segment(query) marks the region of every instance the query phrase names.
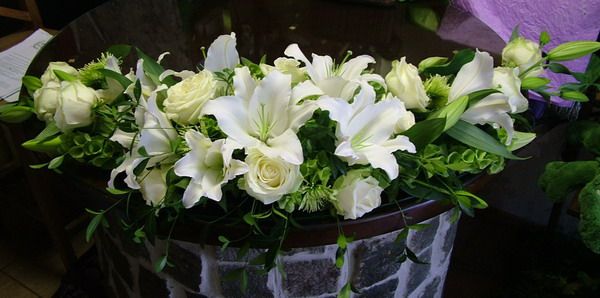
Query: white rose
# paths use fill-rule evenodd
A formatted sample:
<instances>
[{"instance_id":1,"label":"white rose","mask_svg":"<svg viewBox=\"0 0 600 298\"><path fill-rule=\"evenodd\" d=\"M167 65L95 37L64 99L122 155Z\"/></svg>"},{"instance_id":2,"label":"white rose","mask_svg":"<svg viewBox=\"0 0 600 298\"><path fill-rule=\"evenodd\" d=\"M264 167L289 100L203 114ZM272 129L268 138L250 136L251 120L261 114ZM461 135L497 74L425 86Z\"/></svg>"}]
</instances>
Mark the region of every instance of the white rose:
<instances>
[{"instance_id":1,"label":"white rose","mask_svg":"<svg viewBox=\"0 0 600 298\"><path fill-rule=\"evenodd\" d=\"M430 99L427 95L422 81L418 74L418 70L414 65L406 63L405 57L402 57L400 61L396 60L392 62L392 70L386 75L385 80L389 90L404 103L407 109L416 109L421 111L425 111L430 102Z\"/></svg>"},{"instance_id":2,"label":"white rose","mask_svg":"<svg viewBox=\"0 0 600 298\"><path fill-rule=\"evenodd\" d=\"M292 84L296 84L305 80L306 78L306 71L304 67L300 67L300 62L294 59L282 57L278 57L274 62L274 67L266 64L260 64L260 68L264 75L266 75L274 70L278 70L283 73L291 75L292 79Z\"/></svg>"},{"instance_id":3,"label":"white rose","mask_svg":"<svg viewBox=\"0 0 600 298\"><path fill-rule=\"evenodd\" d=\"M76 69L65 62L50 62L47 68L41 77L42 84L45 85L50 81L53 81L58 82L59 80L56 76L54 72L55 70L59 70L71 75L76 76L78 75L78 73L77 69Z\"/></svg>"},{"instance_id":4,"label":"white rose","mask_svg":"<svg viewBox=\"0 0 600 298\"><path fill-rule=\"evenodd\" d=\"M265 204L270 204L279 200L284 195L297 191L303 180L300 170L299 165L295 165L287 162L279 158L269 158L257 149L250 149L245 161L249 166L248 172L244 175L244 179L241 187L251 196Z\"/></svg>"},{"instance_id":5,"label":"white rose","mask_svg":"<svg viewBox=\"0 0 600 298\"><path fill-rule=\"evenodd\" d=\"M56 81L48 81L48 82L41 87L42 88L37 89L33 95L35 112L38 118L39 119L47 122L53 119L55 112L57 108L61 91L61 84Z\"/></svg>"},{"instance_id":6,"label":"white rose","mask_svg":"<svg viewBox=\"0 0 600 298\"><path fill-rule=\"evenodd\" d=\"M521 92L521 82L518 76L519 71L517 68L501 67L494 68L493 81L494 86L500 85L500 91L508 97L508 102L511 108L511 113L520 113L526 111L528 107L528 101Z\"/></svg>"},{"instance_id":7,"label":"white rose","mask_svg":"<svg viewBox=\"0 0 600 298\"><path fill-rule=\"evenodd\" d=\"M542 59L542 52L538 43L521 37L518 37L505 46L502 52L502 60L504 65L515 67L515 66L519 68L520 73L522 73L538 62ZM531 77L538 76L543 72L543 68L540 66L533 69L526 74L525 77Z\"/></svg>"},{"instance_id":8,"label":"white rose","mask_svg":"<svg viewBox=\"0 0 600 298\"><path fill-rule=\"evenodd\" d=\"M207 101L215 97L217 86L217 82L213 77L213 75L210 71L204 70L196 74L186 78L180 82L174 85L167 90L167 97L164 101L164 108L168 118L180 124L185 125L193 124L197 123L202 113L202 108Z\"/></svg>"},{"instance_id":9,"label":"white rose","mask_svg":"<svg viewBox=\"0 0 600 298\"><path fill-rule=\"evenodd\" d=\"M338 214L343 215L345 219L356 219L361 217L365 214L380 206L381 202L381 194L383 190L378 184L377 180L361 170L351 170L344 176L336 181L334 187L337 191L338 209Z\"/></svg>"},{"instance_id":10,"label":"white rose","mask_svg":"<svg viewBox=\"0 0 600 298\"><path fill-rule=\"evenodd\" d=\"M61 90L54 119L58 128L63 132L71 130L75 128L89 126L92 122L92 109L98 100L95 90L84 85L79 81L67 82L69 81L61 81Z\"/></svg>"}]
</instances>

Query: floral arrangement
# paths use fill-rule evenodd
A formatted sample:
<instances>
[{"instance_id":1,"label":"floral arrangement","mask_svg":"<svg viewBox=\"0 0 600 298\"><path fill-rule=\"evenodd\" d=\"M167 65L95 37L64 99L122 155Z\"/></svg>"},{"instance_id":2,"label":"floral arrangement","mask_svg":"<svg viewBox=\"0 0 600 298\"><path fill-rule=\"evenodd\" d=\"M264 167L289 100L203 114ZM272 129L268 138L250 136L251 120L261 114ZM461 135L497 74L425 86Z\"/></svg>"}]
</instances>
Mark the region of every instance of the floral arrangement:
<instances>
[{"instance_id":1,"label":"floral arrangement","mask_svg":"<svg viewBox=\"0 0 600 298\"><path fill-rule=\"evenodd\" d=\"M487 207L486 201L463 189L464 174L496 173L502 170L506 159L521 159L512 153L535 138L522 114L528 110L528 101L521 91L532 90L546 97L553 95L580 101L588 100L582 92L567 88L551 92L543 71L565 71L557 62L577 58L599 49L598 43L585 41L562 44L542 56L542 49L550 40L545 32L538 43L515 35L503 51L501 65L495 67L491 54L477 50L460 50L452 58L430 57L413 66L405 57L393 62L391 71L384 76L370 72L369 66L376 61L368 55L353 56L350 52L338 62L331 57L313 54L309 60L297 44L290 44L272 66L262 59L258 64L238 56L235 33L217 38L209 47L202 67L194 71L165 70L160 64L167 52L155 60L136 48L124 45L113 46L98 59L78 69L64 62L51 62L42 77L25 76L22 81L30 96L0 107L0 118L9 122L24 121L33 112L46 128L35 138L23 144L27 149L46 152L53 156L50 162L32 167L57 170L67 161L75 161L111 170L107 191L118 198L112 207L95 212L88 229L88 238L102 222L106 213L117 205L127 206L123 226L137 242L154 237L158 220L174 225L190 218L207 223L223 222L247 226L250 232L240 240L219 236L222 245L267 242L268 250L262 260L267 270L271 268L289 230L303 224L298 218L324 217L336 221L358 219L384 205L399 205L397 201L404 192L416 198L442 200L454 205L457 217L461 212L472 215L474 209ZM138 59L135 69L125 71L121 64L134 48ZM346 244L352 238L341 233L338 242L342 264ZM169 263L167 254L156 267L160 270ZM408 247L404 258L417 259Z\"/></svg>"}]
</instances>

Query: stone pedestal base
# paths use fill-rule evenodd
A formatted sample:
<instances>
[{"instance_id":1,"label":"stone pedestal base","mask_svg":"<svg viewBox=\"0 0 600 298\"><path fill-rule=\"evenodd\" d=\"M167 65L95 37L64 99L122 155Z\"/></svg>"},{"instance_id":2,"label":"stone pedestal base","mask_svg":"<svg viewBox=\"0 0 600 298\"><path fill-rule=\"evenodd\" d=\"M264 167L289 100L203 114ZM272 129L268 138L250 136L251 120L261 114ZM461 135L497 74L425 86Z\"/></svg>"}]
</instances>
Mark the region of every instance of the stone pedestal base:
<instances>
[{"instance_id":1,"label":"stone pedestal base","mask_svg":"<svg viewBox=\"0 0 600 298\"><path fill-rule=\"evenodd\" d=\"M169 250L169 260L175 267L166 267L162 273L154 273L152 264L163 255L165 243L160 241L154 243L136 244L114 230L98 233L97 240L101 266L113 297L121 297L336 297L338 291L350 278L360 291L359 297L441 297L443 287L448 267L457 225L450 221L451 210L425 222L430 226L420 231L411 231L406 239L408 246L421 259L429 264L416 264L408 260L400 265L397 260L402 251L402 245L394 242L398 231L350 243L345 264L340 270L335 267L336 245L330 245L293 249L282 254L277 260L283 265L285 274L276 269L261 275L258 267L236 259L237 248L228 248L223 251L218 247L179 241L172 241ZM245 293L241 291L239 281L225 278L228 272L245 267L248 273L248 287ZM249 260L263 251L258 249L251 249L248 255Z\"/></svg>"}]
</instances>

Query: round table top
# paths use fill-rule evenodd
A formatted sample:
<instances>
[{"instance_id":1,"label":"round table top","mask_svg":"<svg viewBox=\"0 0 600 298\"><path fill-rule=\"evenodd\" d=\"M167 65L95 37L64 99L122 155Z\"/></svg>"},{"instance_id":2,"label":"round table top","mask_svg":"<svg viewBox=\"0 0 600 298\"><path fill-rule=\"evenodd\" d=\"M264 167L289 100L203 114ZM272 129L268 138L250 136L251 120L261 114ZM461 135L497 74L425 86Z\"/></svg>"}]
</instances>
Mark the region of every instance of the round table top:
<instances>
[{"instance_id":1,"label":"round table top","mask_svg":"<svg viewBox=\"0 0 600 298\"><path fill-rule=\"evenodd\" d=\"M375 73L386 73L391 67L391 61L406 55L408 62L415 64L424 58L432 56L452 56L452 51L469 47L482 49L498 53L505 43L487 26L469 14L451 6L447 7L442 1L417 1L406 4L396 4L390 0L356 0L352 1L314 0L259 0L255 1L239 0L121 0L108 2L84 14L64 28L54 39L49 42L33 61L28 72L33 75L40 75L50 61L68 61L75 66L79 67L96 58L111 45L128 44L138 47L153 57L167 51L171 53L163 62L166 69L194 69L203 59L201 46L207 47L218 35L236 32L238 50L241 56L257 62L265 54L269 63L281 55L288 44L297 43L304 52L331 56L340 60L350 49L355 55L368 54L376 58ZM372 4L377 2L393 4L385 6ZM434 31L419 24L428 24Z\"/></svg>"},{"instance_id":2,"label":"round table top","mask_svg":"<svg viewBox=\"0 0 600 298\"><path fill-rule=\"evenodd\" d=\"M135 45L154 58L166 51L171 53L162 62L165 69L194 70L203 59L201 46L208 47L217 36L235 31L237 35L237 47L240 55L256 62L265 54L269 63L282 54L289 43L297 43L304 52L331 56L340 60L350 49L354 55L369 54L375 58L374 72L385 74L391 67L391 61L404 56L414 64L429 56L451 56L453 51L469 47L487 50L497 55L505 44L492 30L471 15L439 1L419 1L415 3L399 4L389 0L356 0L351 2L326 0L206 0L202 1L184 0L122 0L108 2L86 13L67 26L44 47L33 60L27 74L40 76L50 61L67 61L78 68L96 58L109 47L116 44ZM398 209L394 212L383 210L355 221L344 222L344 230L361 238L369 237L402 228L405 222L399 218ZM417 202L413 200L402 206L411 223L420 222L450 209L451 205L443 205L436 201ZM323 237L316 243L306 243L306 238L301 235L290 235L287 245L292 247L316 245L320 243L334 243L337 236L337 225L323 226L318 227ZM107 182L96 175L90 175L84 182L100 191ZM135 60L125 61L125 67L133 67ZM391 5L374 5L375 2L392 3ZM183 235L183 240L194 240Z\"/></svg>"}]
</instances>

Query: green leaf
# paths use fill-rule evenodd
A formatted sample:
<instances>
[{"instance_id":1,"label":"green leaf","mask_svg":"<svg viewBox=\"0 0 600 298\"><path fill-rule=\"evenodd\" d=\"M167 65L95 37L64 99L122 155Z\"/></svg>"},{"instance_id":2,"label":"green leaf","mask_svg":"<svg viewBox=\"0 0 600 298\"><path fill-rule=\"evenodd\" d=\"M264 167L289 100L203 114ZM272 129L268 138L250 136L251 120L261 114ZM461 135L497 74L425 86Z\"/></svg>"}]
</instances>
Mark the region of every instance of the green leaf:
<instances>
[{"instance_id":1,"label":"green leaf","mask_svg":"<svg viewBox=\"0 0 600 298\"><path fill-rule=\"evenodd\" d=\"M519 36L519 25L516 25L513 29L511 33L511 35L509 41L509 42L514 40L518 38Z\"/></svg>"},{"instance_id":2,"label":"green leaf","mask_svg":"<svg viewBox=\"0 0 600 298\"><path fill-rule=\"evenodd\" d=\"M43 85L40 79L37 77L27 75L22 78L22 83L25 87L27 90L30 96L33 96L33 93L38 89L42 87Z\"/></svg>"},{"instance_id":3,"label":"green leaf","mask_svg":"<svg viewBox=\"0 0 600 298\"><path fill-rule=\"evenodd\" d=\"M115 80L125 89L126 88L133 83L133 82L126 77L114 71L107 69L98 69L97 71L103 74L105 77L114 79Z\"/></svg>"},{"instance_id":4,"label":"green leaf","mask_svg":"<svg viewBox=\"0 0 600 298\"><path fill-rule=\"evenodd\" d=\"M409 15L411 20L417 25L421 27L430 31L434 31L434 32L438 29L439 25L439 21L437 15L434 10L428 7L418 6L409 6Z\"/></svg>"},{"instance_id":5,"label":"green leaf","mask_svg":"<svg viewBox=\"0 0 600 298\"><path fill-rule=\"evenodd\" d=\"M446 132L446 134L460 142L472 147L494 154L510 159L523 160L528 158L522 158L514 155L502 144L496 139L477 127L471 124L461 120L456 123L453 127Z\"/></svg>"},{"instance_id":6,"label":"green leaf","mask_svg":"<svg viewBox=\"0 0 600 298\"><path fill-rule=\"evenodd\" d=\"M59 70L54 70L54 72L57 78L62 81L67 81L72 82L77 80L77 77L63 71Z\"/></svg>"},{"instance_id":7,"label":"green leaf","mask_svg":"<svg viewBox=\"0 0 600 298\"><path fill-rule=\"evenodd\" d=\"M143 59L143 63L144 71L156 84L160 84L159 76L164 72L164 68L154 59L144 53L138 48L135 49L139 58ZM177 83L173 77L174 76L168 76L161 82L166 84L167 86L171 86Z\"/></svg>"},{"instance_id":8,"label":"green leaf","mask_svg":"<svg viewBox=\"0 0 600 298\"><path fill-rule=\"evenodd\" d=\"M57 153L59 146L63 143L59 135L50 139L43 141L39 141L35 139L24 142L22 145L25 148L32 151L50 153Z\"/></svg>"},{"instance_id":9,"label":"green leaf","mask_svg":"<svg viewBox=\"0 0 600 298\"><path fill-rule=\"evenodd\" d=\"M428 225L430 224L413 224L415 225L410 225L406 227L411 230L420 231L430 226Z\"/></svg>"},{"instance_id":10,"label":"green leaf","mask_svg":"<svg viewBox=\"0 0 600 298\"><path fill-rule=\"evenodd\" d=\"M600 49L600 42L592 41L574 41L561 44L550 51L547 55L547 59L550 61L564 61L576 59L592 53Z\"/></svg>"},{"instance_id":11,"label":"green leaf","mask_svg":"<svg viewBox=\"0 0 600 298\"><path fill-rule=\"evenodd\" d=\"M418 258L414 252L407 247L405 249L406 257L407 255L408 259L417 264L428 264L428 262L422 261Z\"/></svg>"},{"instance_id":12,"label":"green leaf","mask_svg":"<svg viewBox=\"0 0 600 298\"><path fill-rule=\"evenodd\" d=\"M249 225L252 226L256 225L256 222L254 217L253 217L252 213L247 213L243 216L243 220Z\"/></svg>"},{"instance_id":13,"label":"green leaf","mask_svg":"<svg viewBox=\"0 0 600 298\"><path fill-rule=\"evenodd\" d=\"M422 149L427 145L431 143L437 139L443 132L446 125L446 120L443 118L433 118L422 121L419 121L408 130L401 133L403 135L407 136L410 140L416 147L418 151Z\"/></svg>"},{"instance_id":14,"label":"green leaf","mask_svg":"<svg viewBox=\"0 0 600 298\"><path fill-rule=\"evenodd\" d=\"M550 36L548 32L546 31L542 31L540 34L539 41L540 47L542 47L549 43L550 39Z\"/></svg>"},{"instance_id":15,"label":"green leaf","mask_svg":"<svg viewBox=\"0 0 600 298\"><path fill-rule=\"evenodd\" d=\"M583 93L578 91L572 90L561 90L560 95L561 98L573 101L582 102L588 102L589 98Z\"/></svg>"},{"instance_id":16,"label":"green leaf","mask_svg":"<svg viewBox=\"0 0 600 298\"><path fill-rule=\"evenodd\" d=\"M488 207L488 204L482 199L474 194L464 190L460 190L458 191L454 191L455 195L466 197L471 199L476 203L474 204L470 203L473 208L484 209Z\"/></svg>"},{"instance_id":17,"label":"green leaf","mask_svg":"<svg viewBox=\"0 0 600 298\"><path fill-rule=\"evenodd\" d=\"M35 169L41 169L46 167L47 165L48 167L48 163L43 163L41 164L29 165L30 168Z\"/></svg>"},{"instance_id":18,"label":"green leaf","mask_svg":"<svg viewBox=\"0 0 600 298\"><path fill-rule=\"evenodd\" d=\"M546 78L540 77L528 77L522 80L521 81L521 88L524 89L537 89L547 85L550 81L551 80Z\"/></svg>"},{"instance_id":19,"label":"green leaf","mask_svg":"<svg viewBox=\"0 0 600 298\"><path fill-rule=\"evenodd\" d=\"M348 242L347 239L344 234L339 234L337 239L337 243L338 247L343 248L341 249L346 249L347 247Z\"/></svg>"},{"instance_id":20,"label":"green leaf","mask_svg":"<svg viewBox=\"0 0 600 298\"><path fill-rule=\"evenodd\" d=\"M103 213L97 213L92 219L88 225L86 231L86 240L88 243L91 239L101 221L102 221L103 217Z\"/></svg>"},{"instance_id":21,"label":"green leaf","mask_svg":"<svg viewBox=\"0 0 600 298\"><path fill-rule=\"evenodd\" d=\"M458 51L454 56L451 61L444 64L432 66L427 68L422 71L425 76L437 74L444 76L447 75L452 75L457 73L463 65L473 60L475 53L473 50L467 49L463 49L465 50Z\"/></svg>"},{"instance_id":22,"label":"green leaf","mask_svg":"<svg viewBox=\"0 0 600 298\"><path fill-rule=\"evenodd\" d=\"M551 70L552 72L557 73L567 74L571 74L571 71L565 66L561 64L557 63L552 63L548 64L547 68Z\"/></svg>"},{"instance_id":23,"label":"green leaf","mask_svg":"<svg viewBox=\"0 0 600 298\"><path fill-rule=\"evenodd\" d=\"M220 235L219 237L218 235L218 239L222 244L221 251L223 251L229 246L230 242L231 241L224 236Z\"/></svg>"},{"instance_id":24,"label":"green leaf","mask_svg":"<svg viewBox=\"0 0 600 298\"><path fill-rule=\"evenodd\" d=\"M6 104L0 105L0 121L8 123L20 123L30 118L33 114L33 108L27 106L17 105L15 102L10 104Z\"/></svg>"},{"instance_id":25,"label":"green leaf","mask_svg":"<svg viewBox=\"0 0 600 298\"><path fill-rule=\"evenodd\" d=\"M439 110L432 113L428 116L428 119L441 118L445 118L445 124L444 131L446 131L456 124L466 109L469 102L469 96L462 96Z\"/></svg>"},{"instance_id":26,"label":"green leaf","mask_svg":"<svg viewBox=\"0 0 600 298\"><path fill-rule=\"evenodd\" d=\"M55 169L59 167L63 163L64 159L64 155L60 155L60 156L54 158L49 162L48 169Z\"/></svg>"},{"instance_id":27,"label":"green leaf","mask_svg":"<svg viewBox=\"0 0 600 298\"><path fill-rule=\"evenodd\" d=\"M495 89L484 89L476 91L475 91L467 95L469 101L469 105L472 105L484 98L492 94L496 93L500 93L500 91Z\"/></svg>"},{"instance_id":28,"label":"green leaf","mask_svg":"<svg viewBox=\"0 0 600 298\"><path fill-rule=\"evenodd\" d=\"M409 230L408 228L404 228L397 236L395 240L396 243L400 243L408 237Z\"/></svg>"},{"instance_id":29,"label":"green leaf","mask_svg":"<svg viewBox=\"0 0 600 298\"><path fill-rule=\"evenodd\" d=\"M165 255L161 257L154 263L154 271L158 273L163 271L166 266L168 262L168 256Z\"/></svg>"},{"instance_id":30,"label":"green leaf","mask_svg":"<svg viewBox=\"0 0 600 298\"><path fill-rule=\"evenodd\" d=\"M128 56L131 51L132 47L132 46L124 44L117 44L119 45L114 45L108 48L107 52L111 53L114 56L122 60Z\"/></svg>"},{"instance_id":31,"label":"green leaf","mask_svg":"<svg viewBox=\"0 0 600 298\"><path fill-rule=\"evenodd\" d=\"M106 190L108 192L111 194L116 195L121 195L130 193L130 191L128 190L121 190L114 188L107 187Z\"/></svg>"},{"instance_id":32,"label":"green leaf","mask_svg":"<svg viewBox=\"0 0 600 298\"><path fill-rule=\"evenodd\" d=\"M337 296L337 298L350 298L352 290L350 282L347 282L340 291Z\"/></svg>"}]
</instances>

